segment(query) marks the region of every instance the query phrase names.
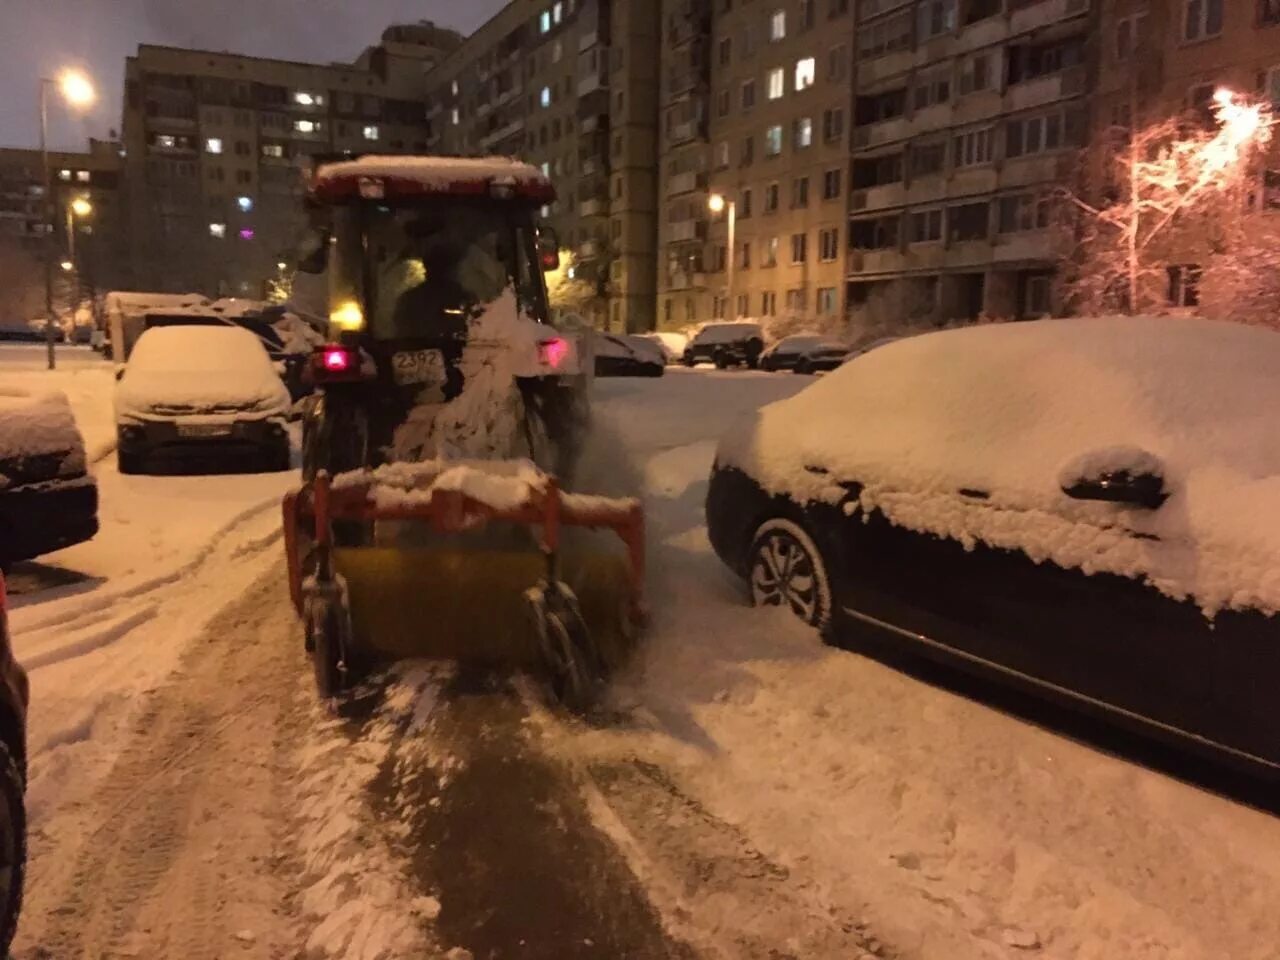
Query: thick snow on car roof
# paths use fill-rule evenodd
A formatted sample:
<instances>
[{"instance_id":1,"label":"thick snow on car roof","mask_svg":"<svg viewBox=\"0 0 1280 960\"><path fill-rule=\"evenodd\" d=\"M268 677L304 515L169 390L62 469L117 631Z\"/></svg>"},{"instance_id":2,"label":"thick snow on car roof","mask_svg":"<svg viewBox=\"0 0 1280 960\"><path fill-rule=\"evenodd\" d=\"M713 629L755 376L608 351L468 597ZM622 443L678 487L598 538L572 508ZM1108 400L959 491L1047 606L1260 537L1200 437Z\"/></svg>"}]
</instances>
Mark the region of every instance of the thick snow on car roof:
<instances>
[{"instance_id":1,"label":"thick snow on car roof","mask_svg":"<svg viewBox=\"0 0 1280 960\"><path fill-rule=\"evenodd\" d=\"M363 178L379 178L414 185L429 193L475 192L475 187L487 191L491 183L507 181L517 188L521 194L539 198L549 195L554 199L554 189L549 179L537 168L529 164L504 157L475 158L372 155L353 160L321 165L315 174L315 188L323 193L337 189L344 183L356 183Z\"/></svg>"},{"instance_id":2,"label":"thick snow on car roof","mask_svg":"<svg viewBox=\"0 0 1280 960\"><path fill-rule=\"evenodd\" d=\"M128 363L129 370L153 370L169 372L214 373L220 371L265 371L267 375L275 376L269 358L258 337L243 328L231 325L219 326L193 324L149 328L139 339Z\"/></svg>"},{"instance_id":3,"label":"thick snow on car roof","mask_svg":"<svg viewBox=\"0 0 1280 960\"><path fill-rule=\"evenodd\" d=\"M66 396L60 392L33 393L11 388L0 388L0 460L70 452L83 458L83 443ZM0 490L8 483L0 473Z\"/></svg>"},{"instance_id":4,"label":"thick snow on car roof","mask_svg":"<svg viewBox=\"0 0 1280 960\"><path fill-rule=\"evenodd\" d=\"M867 353L796 396L765 408L751 427L726 438L719 453L721 463L742 466L772 491L790 490L805 498L841 500L835 479L861 481L863 507L878 507L899 525L960 540L1023 550L1037 561L1144 578L1173 597L1193 597L1208 614L1227 606L1280 611L1280 342L1280 335L1261 329L1196 318L1094 318L980 326L907 338ZM1169 500L1157 511L1069 499L1060 489L1084 472L1161 467ZM983 492L989 500L960 494L961 490Z\"/></svg>"}]
</instances>

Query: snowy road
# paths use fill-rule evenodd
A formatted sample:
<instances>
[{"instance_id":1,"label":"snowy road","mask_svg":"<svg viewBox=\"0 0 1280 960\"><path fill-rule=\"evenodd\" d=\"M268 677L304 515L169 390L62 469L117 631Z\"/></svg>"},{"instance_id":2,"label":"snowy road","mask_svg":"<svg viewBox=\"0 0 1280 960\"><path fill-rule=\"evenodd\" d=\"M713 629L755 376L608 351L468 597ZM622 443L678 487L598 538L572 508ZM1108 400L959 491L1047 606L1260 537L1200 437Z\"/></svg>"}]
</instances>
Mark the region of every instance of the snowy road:
<instances>
[{"instance_id":1,"label":"snowy road","mask_svg":"<svg viewBox=\"0 0 1280 960\"><path fill-rule=\"evenodd\" d=\"M280 577L274 500L287 477L118 478L107 460L98 465L109 522L99 540L50 561L88 574L81 585L29 599L15 617L19 653L33 670L31 886L15 957L424 958L985 958L1008 957L1268 960L1280 938L1280 821L846 652L829 649L789 621L751 612L707 544L700 511L715 438L731 420L804 385L798 376L675 371L662 380L603 382L598 413L623 440L647 494L653 552L654 627L642 653L617 681L605 722L590 728L546 712L526 682L462 676L425 664L403 664L337 718L316 705Z\"/></svg>"}]
</instances>

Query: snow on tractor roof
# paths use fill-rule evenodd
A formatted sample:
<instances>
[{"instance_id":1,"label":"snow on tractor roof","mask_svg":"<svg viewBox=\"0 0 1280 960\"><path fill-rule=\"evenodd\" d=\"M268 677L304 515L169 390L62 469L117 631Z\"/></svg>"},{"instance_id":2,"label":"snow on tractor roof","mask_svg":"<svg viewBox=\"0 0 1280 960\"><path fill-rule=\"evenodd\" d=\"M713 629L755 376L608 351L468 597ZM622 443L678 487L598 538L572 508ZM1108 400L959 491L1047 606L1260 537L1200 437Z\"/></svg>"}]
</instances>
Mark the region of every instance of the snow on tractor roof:
<instances>
[{"instance_id":1,"label":"snow on tractor roof","mask_svg":"<svg viewBox=\"0 0 1280 960\"><path fill-rule=\"evenodd\" d=\"M1174 598L1191 598L1209 615L1226 608L1280 611L1280 335L1268 330L1203 319L1112 317L978 326L902 339L860 357L796 396L764 408L753 422L721 443L719 463L743 467L769 489L809 499L839 501L846 496L838 481L862 483L861 502L903 527L961 541L1024 551L1035 561L1143 579ZM1158 471L1169 499L1156 510L1069 498L1062 490L1090 473Z\"/></svg>"},{"instance_id":2,"label":"snow on tractor roof","mask_svg":"<svg viewBox=\"0 0 1280 960\"><path fill-rule=\"evenodd\" d=\"M552 182L534 166L506 157L469 158L414 156L367 156L358 159L322 165L314 176L313 191L323 199L338 200L361 195L362 184L380 180L387 196L417 196L433 194L458 195L490 195L494 187L509 184L517 197L540 203L550 203L556 198Z\"/></svg>"}]
</instances>

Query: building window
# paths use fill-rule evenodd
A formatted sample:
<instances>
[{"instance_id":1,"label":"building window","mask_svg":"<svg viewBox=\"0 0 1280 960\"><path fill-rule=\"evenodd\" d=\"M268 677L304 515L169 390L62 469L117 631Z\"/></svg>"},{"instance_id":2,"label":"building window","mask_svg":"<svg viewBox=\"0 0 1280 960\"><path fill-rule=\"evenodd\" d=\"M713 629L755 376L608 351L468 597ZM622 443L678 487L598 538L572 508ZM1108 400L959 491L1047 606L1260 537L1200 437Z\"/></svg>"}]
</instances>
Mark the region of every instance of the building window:
<instances>
[{"instance_id":1,"label":"building window","mask_svg":"<svg viewBox=\"0 0 1280 960\"><path fill-rule=\"evenodd\" d=\"M939 242L942 238L942 232L943 214L941 209L932 209L912 212L910 219L908 241L912 243Z\"/></svg>"},{"instance_id":2,"label":"building window","mask_svg":"<svg viewBox=\"0 0 1280 960\"><path fill-rule=\"evenodd\" d=\"M302 119L304 120L296 120L293 125L296 132L307 134L318 133L321 128L321 122L317 121Z\"/></svg>"},{"instance_id":3,"label":"building window","mask_svg":"<svg viewBox=\"0 0 1280 960\"><path fill-rule=\"evenodd\" d=\"M751 57L755 54L755 33L751 24L744 24L741 36L741 48L740 59Z\"/></svg>"},{"instance_id":4,"label":"building window","mask_svg":"<svg viewBox=\"0 0 1280 960\"><path fill-rule=\"evenodd\" d=\"M810 147L813 141L813 122L811 117L803 117L793 121L793 138L796 149L804 149Z\"/></svg>"},{"instance_id":5,"label":"building window","mask_svg":"<svg viewBox=\"0 0 1280 960\"><path fill-rule=\"evenodd\" d=\"M778 9L771 13L769 20L769 38L771 42L777 42L786 38L786 15L784 10Z\"/></svg>"},{"instance_id":6,"label":"building window","mask_svg":"<svg viewBox=\"0 0 1280 960\"><path fill-rule=\"evenodd\" d=\"M961 242L985 239L988 235L989 217L989 205L985 202L979 202L954 206L948 209L947 220L948 238L950 242Z\"/></svg>"},{"instance_id":7,"label":"building window","mask_svg":"<svg viewBox=\"0 0 1280 960\"><path fill-rule=\"evenodd\" d=\"M790 314L798 314L804 312L807 298L805 288L794 288L786 291L785 298L785 309Z\"/></svg>"},{"instance_id":8,"label":"building window","mask_svg":"<svg viewBox=\"0 0 1280 960\"><path fill-rule=\"evenodd\" d=\"M716 164L717 169L721 170L728 169L730 165L730 146L728 141L722 141L717 144Z\"/></svg>"},{"instance_id":9,"label":"building window","mask_svg":"<svg viewBox=\"0 0 1280 960\"><path fill-rule=\"evenodd\" d=\"M821 262L831 262L837 260L839 255L839 228L834 228L819 230L819 253Z\"/></svg>"},{"instance_id":10,"label":"building window","mask_svg":"<svg viewBox=\"0 0 1280 960\"><path fill-rule=\"evenodd\" d=\"M302 106L321 106L325 103L323 94L304 91L296 91L293 98L295 103Z\"/></svg>"},{"instance_id":11,"label":"building window","mask_svg":"<svg viewBox=\"0 0 1280 960\"><path fill-rule=\"evenodd\" d=\"M841 190L842 172L838 168L825 171L823 177L823 191L822 196L823 200L829 200L838 199L841 195Z\"/></svg>"},{"instance_id":12,"label":"building window","mask_svg":"<svg viewBox=\"0 0 1280 960\"><path fill-rule=\"evenodd\" d=\"M1280 0L1259 0L1258 9L1258 17L1260 25L1273 25L1280 24Z\"/></svg>"},{"instance_id":13,"label":"building window","mask_svg":"<svg viewBox=\"0 0 1280 960\"><path fill-rule=\"evenodd\" d=\"M62 181L70 181L72 178L72 171L69 169L61 169L58 173L58 179ZM164 145L159 143L161 138L157 136L157 143L162 146ZM171 136L169 139L172 140Z\"/></svg>"},{"instance_id":14,"label":"building window","mask_svg":"<svg viewBox=\"0 0 1280 960\"><path fill-rule=\"evenodd\" d=\"M538 20L540 34L546 34L551 30L552 24L552 17L550 9L540 12Z\"/></svg>"},{"instance_id":15,"label":"building window","mask_svg":"<svg viewBox=\"0 0 1280 960\"><path fill-rule=\"evenodd\" d=\"M777 237L771 237L766 239L764 246L764 252L761 264L762 267L775 267L777 263L779 245L779 241Z\"/></svg>"},{"instance_id":16,"label":"building window","mask_svg":"<svg viewBox=\"0 0 1280 960\"><path fill-rule=\"evenodd\" d=\"M808 208L809 203L809 177L801 177L792 180L791 203L791 208L796 209Z\"/></svg>"},{"instance_id":17,"label":"building window","mask_svg":"<svg viewBox=\"0 0 1280 960\"><path fill-rule=\"evenodd\" d=\"M156 136L155 141L157 146L170 149L174 148L176 144L176 138L171 135L161 134ZM67 175L61 179L69 180L71 177L71 172L69 171L61 171Z\"/></svg>"},{"instance_id":18,"label":"building window","mask_svg":"<svg viewBox=\"0 0 1280 960\"><path fill-rule=\"evenodd\" d=\"M983 128L959 134L953 138L953 166L959 168L986 164L992 161L992 128Z\"/></svg>"},{"instance_id":19,"label":"building window","mask_svg":"<svg viewBox=\"0 0 1280 960\"><path fill-rule=\"evenodd\" d=\"M912 14L909 9L902 13L870 25L862 26L858 32L858 53L860 58L872 58L909 49L912 44ZM864 10L862 15L867 16Z\"/></svg>"},{"instance_id":20,"label":"building window","mask_svg":"<svg viewBox=\"0 0 1280 960\"><path fill-rule=\"evenodd\" d=\"M1051 275L1042 273L1036 274L1023 274L1022 295L1022 316L1027 317L1042 317L1051 315L1052 309L1051 295L1052 289L1052 280Z\"/></svg>"},{"instance_id":21,"label":"building window","mask_svg":"<svg viewBox=\"0 0 1280 960\"><path fill-rule=\"evenodd\" d=\"M900 226L900 216L891 215L876 218L850 221L850 243L853 248L863 250L888 249L897 248Z\"/></svg>"},{"instance_id":22,"label":"building window","mask_svg":"<svg viewBox=\"0 0 1280 960\"><path fill-rule=\"evenodd\" d=\"M843 81L847 75L848 69L848 48L844 43L832 48L828 51L827 68L827 79L834 82Z\"/></svg>"},{"instance_id":23,"label":"building window","mask_svg":"<svg viewBox=\"0 0 1280 960\"><path fill-rule=\"evenodd\" d=\"M800 91L808 88L814 85L816 77L816 62L814 57L806 57L797 61L794 72L795 90Z\"/></svg>"},{"instance_id":24,"label":"building window","mask_svg":"<svg viewBox=\"0 0 1280 960\"><path fill-rule=\"evenodd\" d=\"M237 184L246 185L252 183L252 179L253 179L251 171L245 170L237 170L235 179Z\"/></svg>"},{"instance_id":25,"label":"building window","mask_svg":"<svg viewBox=\"0 0 1280 960\"><path fill-rule=\"evenodd\" d=\"M241 213L246 213L252 212L255 203L251 197L242 195L237 198L237 206Z\"/></svg>"},{"instance_id":26,"label":"building window","mask_svg":"<svg viewBox=\"0 0 1280 960\"><path fill-rule=\"evenodd\" d=\"M991 83L991 70L990 55L986 53L970 55L962 62L959 86L959 94L963 95L988 89Z\"/></svg>"},{"instance_id":27,"label":"building window","mask_svg":"<svg viewBox=\"0 0 1280 960\"><path fill-rule=\"evenodd\" d=\"M247 141L236 141L234 151L237 156L250 156L250 147Z\"/></svg>"},{"instance_id":28,"label":"building window","mask_svg":"<svg viewBox=\"0 0 1280 960\"><path fill-rule=\"evenodd\" d=\"M751 165L754 159L754 137L748 136L743 139L740 160L740 166L745 167Z\"/></svg>"},{"instance_id":29,"label":"building window","mask_svg":"<svg viewBox=\"0 0 1280 960\"><path fill-rule=\"evenodd\" d=\"M1117 61L1126 61L1137 53L1139 44L1145 31L1146 13L1142 12L1118 19L1116 25L1114 55Z\"/></svg>"},{"instance_id":30,"label":"building window","mask_svg":"<svg viewBox=\"0 0 1280 960\"><path fill-rule=\"evenodd\" d=\"M1194 41L1219 35L1223 27L1223 16L1224 0L1184 0L1183 39L1187 41Z\"/></svg>"},{"instance_id":31,"label":"building window","mask_svg":"<svg viewBox=\"0 0 1280 960\"><path fill-rule=\"evenodd\" d=\"M772 291L764 291L761 295L761 315L767 317L771 317L776 315L776 293Z\"/></svg>"},{"instance_id":32,"label":"building window","mask_svg":"<svg viewBox=\"0 0 1280 960\"><path fill-rule=\"evenodd\" d=\"M807 233L800 233L791 235L791 264L801 264L806 262L807 258Z\"/></svg>"},{"instance_id":33,"label":"building window","mask_svg":"<svg viewBox=\"0 0 1280 960\"><path fill-rule=\"evenodd\" d=\"M717 97L717 117L722 118L728 116L731 111L731 94L729 90L722 90Z\"/></svg>"},{"instance_id":34,"label":"building window","mask_svg":"<svg viewBox=\"0 0 1280 960\"><path fill-rule=\"evenodd\" d=\"M753 196L751 188L746 188L741 191L737 212L738 219L748 219L752 214L752 204Z\"/></svg>"},{"instance_id":35,"label":"building window","mask_svg":"<svg viewBox=\"0 0 1280 960\"><path fill-rule=\"evenodd\" d=\"M375 125L365 125L362 130L363 138L369 141L377 141L379 138L379 128Z\"/></svg>"},{"instance_id":36,"label":"building window","mask_svg":"<svg viewBox=\"0 0 1280 960\"><path fill-rule=\"evenodd\" d=\"M917 78L912 93L913 106L917 110L921 110L933 105L945 103L949 100L950 96L951 79L949 71L923 75Z\"/></svg>"},{"instance_id":37,"label":"building window","mask_svg":"<svg viewBox=\"0 0 1280 960\"><path fill-rule=\"evenodd\" d=\"M769 100L776 100L782 98L785 93L785 72L780 68L769 69L767 76L767 96Z\"/></svg>"},{"instance_id":38,"label":"building window","mask_svg":"<svg viewBox=\"0 0 1280 960\"><path fill-rule=\"evenodd\" d=\"M742 269L751 269L751 242L745 241L741 246L738 266Z\"/></svg>"},{"instance_id":39,"label":"building window","mask_svg":"<svg viewBox=\"0 0 1280 960\"><path fill-rule=\"evenodd\" d=\"M1007 69L1008 83L1014 84L1053 74L1084 62L1084 39L1079 37L1045 43L1018 45L1009 48Z\"/></svg>"},{"instance_id":40,"label":"building window","mask_svg":"<svg viewBox=\"0 0 1280 960\"><path fill-rule=\"evenodd\" d=\"M736 304L737 316L747 316L749 311L749 295L744 293L738 295L736 299Z\"/></svg>"},{"instance_id":41,"label":"building window","mask_svg":"<svg viewBox=\"0 0 1280 960\"><path fill-rule=\"evenodd\" d=\"M1167 267L1168 283L1168 301L1171 305L1179 307L1191 307L1198 306L1200 301L1200 287L1202 271L1198 265L1180 265Z\"/></svg>"},{"instance_id":42,"label":"building window","mask_svg":"<svg viewBox=\"0 0 1280 960\"><path fill-rule=\"evenodd\" d=\"M279 144L262 144L261 149L262 157L273 158L283 158L285 154L283 145Z\"/></svg>"},{"instance_id":43,"label":"building window","mask_svg":"<svg viewBox=\"0 0 1280 960\"><path fill-rule=\"evenodd\" d=\"M460 113L459 108L456 107L451 109L451 125L458 125L460 122Z\"/></svg>"},{"instance_id":44,"label":"building window","mask_svg":"<svg viewBox=\"0 0 1280 960\"><path fill-rule=\"evenodd\" d=\"M843 108L825 109L823 116L823 138L825 143L831 143L842 139L844 130L843 116Z\"/></svg>"},{"instance_id":45,"label":"building window","mask_svg":"<svg viewBox=\"0 0 1280 960\"><path fill-rule=\"evenodd\" d=\"M91 178L90 170L77 170L75 176L78 183L89 183Z\"/></svg>"},{"instance_id":46,"label":"building window","mask_svg":"<svg viewBox=\"0 0 1280 960\"><path fill-rule=\"evenodd\" d=\"M1048 200L1032 194L1018 194L999 198L999 218L998 229L1000 233L1009 233L1043 229L1049 227L1050 207Z\"/></svg>"},{"instance_id":47,"label":"building window","mask_svg":"<svg viewBox=\"0 0 1280 960\"><path fill-rule=\"evenodd\" d=\"M916 178L940 173L945 169L946 149L946 141L941 141L933 142L913 143L910 148L909 155L909 164L911 175Z\"/></svg>"},{"instance_id":48,"label":"building window","mask_svg":"<svg viewBox=\"0 0 1280 960\"><path fill-rule=\"evenodd\" d=\"M921 43L941 34L953 32L956 28L957 10L957 0L925 0L918 5L918 36Z\"/></svg>"},{"instance_id":49,"label":"building window","mask_svg":"<svg viewBox=\"0 0 1280 960\"><path fill-rule=\"evenodd\" d=\"M1009 121L1006 126L1006 157L1013 158L1046 152L1078 144L1082 119L1081 114L1075 109L1060 109L1046 114Z\"/></svg>"},{"instance_id":50,"label":"building window","mask_svg":"<svg viewBox=\"0 0 1280 960\"><path fill-rule=\"evenodd\" d=\"M552 100L552 94L550 86L545 86L540 90L539 97L539 103L542 108L547 108L551 106Z\"/></svg>"},{"instance_id":51,"label":"building window","mask_svg":"<svg viewBox=\"0 0 1280 960\"><path fill-rule=\"evenodd\" d=\"M768 128L765 135L765 156L772 157L780 155L782 151L783 134L781 125L775 125Z\"/></svg>"},{"instance_id":52,"label":"building window","mask_svg":"<svg viewBox=\"0 0 1280 960\"><path fill-rule=\"evenodd\" d=\"M219 239L225 239L227 230L226 224L219 222L211 222L208 226L210 236Z\"/></svg>"},{"instance_id":53,"label":"building window","mask_svg":"<svg viewBox=\"0 0 1280 960\"><path fill-rule=\"evenodd\" d=\"M208 138L206 141L206 152L213 155L219 155L223 153L223 142L221 138Z\"/></svg>"},{"instance_id":54,"label":"building window","mask_svg":"<svg viewBox=\"0 0 1280 960\"><path fill-rule=\"evenodd\" d=\"M741 86L741 105L743 110L748 110L754 107L755 103L755 83L753 79L744 81Z\"/></svg>"},{"instance_id":55,"label":"building window","mask_svg":"<svg viewBox=\"0 0 1280 960\"><path fill-rule=\"evenodd\" d=\"M559 24L562 22L564 5L563 0L558 0L554 4L552 10L552 19L555 24Z\"/></svg>"},{"instance_id":56,"label":"building window","mask_svg":"<svg viewBox=\"0 0 1280 960\"><path fill-rule=\"evenodd\" d=\"M817 313L820 315L831 315L837 312L837 291L835 287L820 287L817 291Z\"/></svg>"},{"instance_id":57,"label":"building window","mask_svg":"<svg viewBox=\"0 0 1280 960\"><path fill-rule=\"evenodd\" d=\"M719 41L718 48L718 58L719 66L726 67L730 65L732 56L732 43L730 37L724 37Z\"/></svg>"},{"instance_id":58,"label":"building window","mask_svg":"<svg viewBox=\"0 0 1280 960\"><path fill-rule=\"evenodd\" d=\"M895 152L872 157L859 157L853 161L851 175L851 186L855 189L865 189L893 183L900 183L903 179L903 156L901 152Z\"/></svg>"},{"instance_id":59,"label":"building window","mask_svg":"<svg viewBox=\"0 0 1280 960\"><path fill-rule=\"evenodd\" d=\"M776 212L779 207L779 203L780 195L779 186L776 182L768 185L765 191L764 211L766 214Z\"/></svg>"}]
</instances>

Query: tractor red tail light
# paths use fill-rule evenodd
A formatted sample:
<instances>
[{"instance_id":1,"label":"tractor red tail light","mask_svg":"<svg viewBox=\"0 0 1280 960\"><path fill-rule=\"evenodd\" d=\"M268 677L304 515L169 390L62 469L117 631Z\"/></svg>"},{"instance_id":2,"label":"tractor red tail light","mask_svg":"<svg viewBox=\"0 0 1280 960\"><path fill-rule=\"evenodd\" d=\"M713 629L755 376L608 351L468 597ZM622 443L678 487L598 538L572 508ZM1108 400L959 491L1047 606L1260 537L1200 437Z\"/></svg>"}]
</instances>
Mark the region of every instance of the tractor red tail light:
<instances>
[{"instance_id":1,"label":"tractor red tail light","mask_svg":"<svg viewBox=\"0 0 1280 960\"><path fill-rule=\"evenodd\" d=\"M339 345L327 345L316 350L312 359L313 372L318 383L328 383L350 381L362 379L362 366L360 352L356 349Z\"/></svg>"},{"instance_id":2,"label":"tractor red tail light","mask_svg":"<svg viewBox=\"0 0 1280 960\"><path fill-rule=\"evenodd\" d=\"M567 340L559 337L540 342L538 347L540 361L550 367L558 369L569 355L570 351L570 346Z\"/></svg>"},{"instance_id":3,"label":"tractor red tail light","mask_svg":"<svg viewBox=\"0 0 1280 960\"><path fill-rule=\"evenodd\" d=\"M340 348L331 348L323 350L322 363L326 372L335 373L346 373L352 369L355 359L350 351Z\"/></svg>"}]
</instances>

